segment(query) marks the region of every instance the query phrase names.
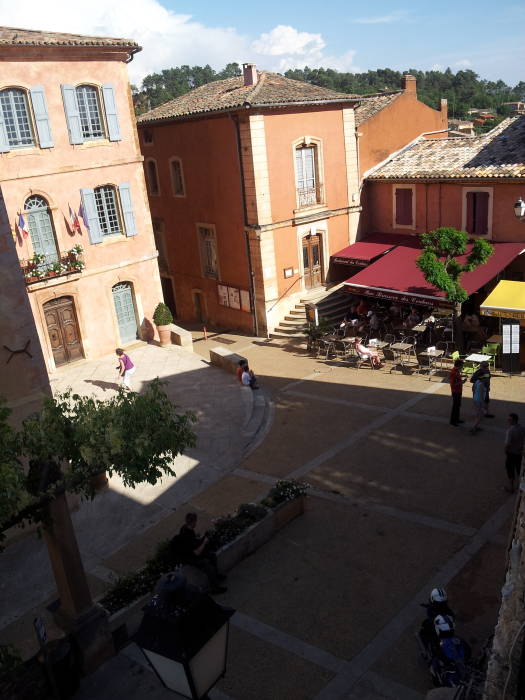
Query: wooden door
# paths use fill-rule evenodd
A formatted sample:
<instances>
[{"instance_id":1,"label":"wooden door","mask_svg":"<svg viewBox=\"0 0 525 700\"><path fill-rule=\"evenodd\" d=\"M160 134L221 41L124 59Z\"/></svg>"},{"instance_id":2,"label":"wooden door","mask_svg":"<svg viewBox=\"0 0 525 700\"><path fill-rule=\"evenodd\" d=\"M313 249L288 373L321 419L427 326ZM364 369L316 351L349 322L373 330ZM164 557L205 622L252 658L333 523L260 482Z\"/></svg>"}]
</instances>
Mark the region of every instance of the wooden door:
<instances>
[{"instance_id":1,"label":"wooden door","mask_svg":"<svg viewBox=\"0 0 525 700\"><path fill-rule=\"evenodd\" d=\"M56 367L83 358L82 344L74 307L74 301L69 297L61 297L52 301L48 302L44 305L44 313Z\"/></svg>"},{"instance_id":2,"label":"wooden door","mask_svg":"<svg viewBox=\"0 0 525 700\"><path fill-rule=\"evenodd\" d=\"M323 283L323 262L322 239L321 233L307 235L302 241L303 264L305 288L308 289L319 286Z\"/></svg>"}]
</instances>

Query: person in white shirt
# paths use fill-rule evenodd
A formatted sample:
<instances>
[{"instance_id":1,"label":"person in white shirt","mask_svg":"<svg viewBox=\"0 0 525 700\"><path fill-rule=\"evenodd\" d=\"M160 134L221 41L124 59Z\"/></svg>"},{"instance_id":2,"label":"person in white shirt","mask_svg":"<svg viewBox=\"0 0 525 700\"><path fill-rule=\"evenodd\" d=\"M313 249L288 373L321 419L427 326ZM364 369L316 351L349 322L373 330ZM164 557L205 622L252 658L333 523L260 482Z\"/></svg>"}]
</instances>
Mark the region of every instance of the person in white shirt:
<instances>
[{"instance_id":1,"label":"person in white shirt","mask_svg":"<svg viewBox=\"0 0 525 700\"><path fill-rule=\"evenodd\" d=\"M377 350L370 348L365 347L362 343L362 338L356 338L355 349L360 358L365 359L370 359L374 368L380 368L383 366L382 364Z\"/></svg>"},{"instance_id":2,"label":"person in white shirt","mask_svg":"<svg viewBox=\"0 0 525 700\"><path fill-rule=\"evenodd\" d=\"M252 390L259 389L257 382L257 379L253 371L249 369L248 365L246 364L243 372L241 378L242 385L245 386L250 387Z\"/></svg>"}]
</instances>

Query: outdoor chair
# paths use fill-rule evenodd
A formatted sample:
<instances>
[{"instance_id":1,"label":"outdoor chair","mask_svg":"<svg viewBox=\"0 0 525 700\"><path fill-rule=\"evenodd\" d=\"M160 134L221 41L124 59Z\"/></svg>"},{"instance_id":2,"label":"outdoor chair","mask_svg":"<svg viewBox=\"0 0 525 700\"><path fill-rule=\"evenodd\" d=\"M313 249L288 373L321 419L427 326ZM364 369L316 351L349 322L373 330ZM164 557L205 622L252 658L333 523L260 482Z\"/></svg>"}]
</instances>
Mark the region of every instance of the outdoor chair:
<instances>
[{"instance_id":1,"label":"outdoor chair","mask_svg":"<svg viewBox=\"0 0 525 700\"><path fill-rule=\"evenodd\" d=\"M335 345L334 341L328 340L321 338L319 341L317 353L318 358L321 353L325 353L325 360L328 360L330 353L333 352L335 353Z\"/></svg>"},{"instance_id":2,"label":"outdoor chair","mask_svg":"<svg viewBox=\"0 0 525 700\"><path fill-rule=\"evenodd\" d=\"M483 346L481 350L481 354L487 355L487 362L489 362L489 366L495 370L495 359L496 351L493 350L494 345L497 347L497 344L487 344L487 345Z\"/></svg>"},{"instance_id":3,"label":"outdoor chair","mask_svg":"<svg viewBox=\"0 0 525 700\"><path fill-rule=\"evenodd\" d=\"M395 335L391 333L384 334L383 341L388 343L391 344L395 342L396 340Z\"/></svg>"},{"instance_id":4,"label":"outdoor chair","mask_svg":"<svg viewBox=\"0 0 525 700\"><path fill-rule=\"evenodd\" d=\"M365 363L369 363L369 364L372 370L376 369L374 365L370 356L360 355L362 354L357 353L356 368L358 369Z\"/></svg>"},{"instance_id":5,"label":"outdoor chair","mask_svg":"<svg viewBox=\"0 0 525 700\"><path fill-rule=\"evenodd\" d=\"M398 357L389 347L384 347L382 351L385 364L389 365L389 374L397 367L402 370L402 366Z\"/></svg>"}]
</instances>

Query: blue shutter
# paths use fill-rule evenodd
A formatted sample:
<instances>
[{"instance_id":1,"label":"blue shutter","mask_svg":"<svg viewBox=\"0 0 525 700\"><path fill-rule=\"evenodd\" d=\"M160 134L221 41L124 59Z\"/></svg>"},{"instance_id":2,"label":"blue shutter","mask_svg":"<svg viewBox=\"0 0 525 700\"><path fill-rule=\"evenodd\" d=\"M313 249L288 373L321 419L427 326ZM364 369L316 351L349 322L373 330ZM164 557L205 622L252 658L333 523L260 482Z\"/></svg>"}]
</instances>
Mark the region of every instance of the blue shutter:
<instances>
[{"instance_id":1,"label":"blue shutter","mask_svg":"<svg viewBox=\"0 0 525 700\"><path fill-rule=\"evenodd\" d=\"M104 84L102 87L103 98L110 141L117 141L121 140L119 122L115 98L115 93L113 85L109 84Z\"/></svg>"},{"instance_id":2,"label":"blue shutter","mask_svg":"<svg viewBox=\"0 0 525 700\"><path fill-rule=\"evenodd\" d=\"M83 143L83 139L81 125L80 116L76 94L76 90L74 86L62 84L61 87L67 123L69 135L70 144L79 144Z\"/></svg>"},{"instance_id":3,"label":"blue shutter","mask_svg":"<svg viewBox=\"0 0 525 700\"><path fill-rule=\"evenodd\" d=\"M2 109L0 107L0 153L5 153L10 151L10 147L9 143L6 129L4 121Z\"/></svg>"},{"instance_id":4,"label":"blue shutter","mask_svg":"<svg viewBox=\"0 0 525 700\"><path fill-rule=\"evenodd\" d=\"M54 146L53 142L44 89L41 85L30 88L32 106L38 134L39 142L41 148L49 148Z\"/></svg>"},{"instance_id":5,"label":"blue shutter","mask_svg":"<svg viewBox=\"0 0 525 700\"><path fill-rule=\"evenodd\" d=\"M88 224L88 233L91 243L94 244L102 242L102 234L96 204L94 190L87 188L80 188L83 210L86 216Z\"/></svg>"},{"instance_id":6,"label":"blue shutter","mask_svg":"<svg viewBox=\"0 0 525 700\"><path fill-rule=\"evenodd\" d=\"M137 235L136 227L130 188L129 183L123 183L118 186L120 197L122 213L124 218L125 230L127 236L133 236Z\"/></svg>"}]
</instances>

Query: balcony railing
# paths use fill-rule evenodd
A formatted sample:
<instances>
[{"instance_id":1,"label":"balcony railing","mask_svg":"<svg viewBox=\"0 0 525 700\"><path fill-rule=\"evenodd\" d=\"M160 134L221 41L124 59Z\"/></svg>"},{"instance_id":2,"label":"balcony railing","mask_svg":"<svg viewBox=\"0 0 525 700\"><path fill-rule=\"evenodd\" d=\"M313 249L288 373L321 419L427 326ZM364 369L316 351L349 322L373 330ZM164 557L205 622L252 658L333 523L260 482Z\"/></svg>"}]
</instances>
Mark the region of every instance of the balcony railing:
<instances>
[{"instance_id":1,"label":"balcony railing","mask_svg":"<svg viewBox=\"0 0 525 700\"><path fill-rule=\"evenodd\" d=\"M297 188L297 199L299 208L307 207L322 203L322 185L317 183L314 187L301 188Z\"/></svg>"},{"instance_id":2,"label":"balcony railing","mask_svg":"<svg viewBox=\"0 0 525 700\"><path fill-rule=\"evenodd\" d=\"M82 254L83 250L82 246L78 245L66 252L58 254L36 254L31 258L27 260L20 260L20 264L25 278L26 284L30 284L56 277L60 277L82 271L85 266Z\"/></svg>"}]
</instances>

